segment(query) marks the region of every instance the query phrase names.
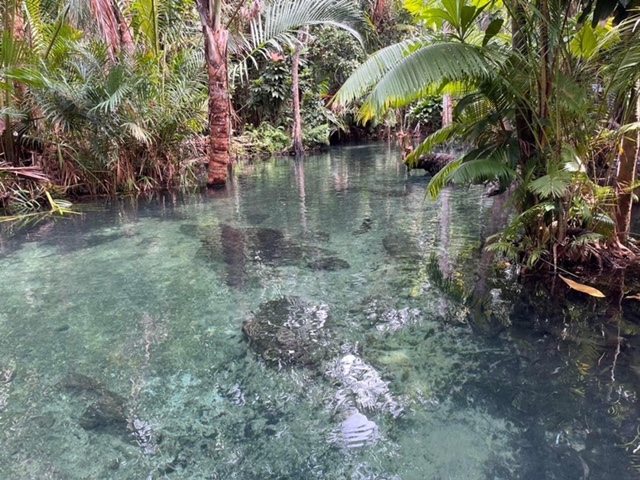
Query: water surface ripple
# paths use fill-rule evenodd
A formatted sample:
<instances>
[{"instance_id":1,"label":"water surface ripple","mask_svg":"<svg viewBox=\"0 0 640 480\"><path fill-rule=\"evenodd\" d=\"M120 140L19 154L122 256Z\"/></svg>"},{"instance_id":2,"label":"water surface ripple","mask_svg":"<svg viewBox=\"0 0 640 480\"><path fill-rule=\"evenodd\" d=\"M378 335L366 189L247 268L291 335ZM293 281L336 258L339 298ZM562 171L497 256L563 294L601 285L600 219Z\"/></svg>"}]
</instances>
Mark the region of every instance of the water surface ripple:
<instances>
[{"instance_id":1,"label":"water surface ripple","mask_svg":"<svg viewBox=\"0 0 640 480\"><path fill-rule=\"evenodd\" d=\"M6 231L0 239L0 471L6 479L138 479L183 478L216 479L627 479L636 478L637 366L634 347L618 353L619 369L612 373L612 350L592 331L576 332L569 309L539 311L535 298L508 279L496 280L480 253L483 240L504 219L505 205L484 197L480 188L445 190L437 202L423 201L427 178L406 172L396 150L384 144L341 148L297 162L286 159L240 165L228 188L195 195L162 195L153 200L109 203L83 217L43 223L15 232ZM607 315L587 305L592 314Z\"/></svg>"}]
</instances>

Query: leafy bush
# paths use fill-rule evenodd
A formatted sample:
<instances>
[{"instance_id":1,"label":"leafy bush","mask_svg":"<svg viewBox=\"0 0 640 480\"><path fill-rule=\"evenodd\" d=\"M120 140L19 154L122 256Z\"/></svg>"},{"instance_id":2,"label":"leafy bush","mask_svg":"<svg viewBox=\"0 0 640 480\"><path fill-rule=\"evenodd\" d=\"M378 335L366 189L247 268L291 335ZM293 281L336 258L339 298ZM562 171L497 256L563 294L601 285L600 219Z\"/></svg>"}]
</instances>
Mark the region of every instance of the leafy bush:
<instances>
[{"instance_id":1,"label":"leafy bush","mask_svg":"<svg viewBox=\"0 0 640 480\"><path fill-rule=\"evenodd\" d=\"M331 132L328 124L323 124L306 129L303 129L303 143L306 150L312 150L330 146L329 137Z\"/></svg>"},{"instance_id":2,"label":"leafy bush","mask_svg":"<svg viewBox=\"0 0 640 480\"><path fill-rule=\"evenodd\" d=\"M283 127L275 127L268 123L263 123L256 127L247 126L244 135L236 139L236 144L239 154L258 155L266 155L285 152L289 148L291 141L290 137L286 132Z\"/></svg>"}]
</instances>

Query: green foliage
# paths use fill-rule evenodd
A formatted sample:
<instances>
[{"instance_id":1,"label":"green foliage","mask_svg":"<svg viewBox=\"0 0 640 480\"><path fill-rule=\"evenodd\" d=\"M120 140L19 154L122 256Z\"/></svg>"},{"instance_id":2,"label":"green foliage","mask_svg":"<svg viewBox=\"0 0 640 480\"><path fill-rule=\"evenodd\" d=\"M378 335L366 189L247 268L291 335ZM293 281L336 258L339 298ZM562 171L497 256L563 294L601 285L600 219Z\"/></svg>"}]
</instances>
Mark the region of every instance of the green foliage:
<instances>
[{"instance_id":1,"label":"green foliage","mask_svg":"<svg viewBox=\"0 0 640 480\"><path fill-rule=\"evenodd\" d=\"M408 108L407 116L412 127L418 130L432 132L441 128L442 116L442 102L439 97L433 96L418 101Z\"/></svg>"},{"instance_id":2,"label":"green foliage","mask_svg":"<svg viewBox=\"0 0 640 480\"><path fill-rule=\"evenodd\" d=\"M312 128L307 128L303 129L303 142L305 149L312 150L329 146L329 136L331 132L328 124L321 124Z\"/></svg>"},{"instance_id":3,"label":"green foliage","mask_svg":"<svg viewBox=\"0 0 640 480\"><path fill-rule=\"evenodd\" d=\"M282 153L289 149L291 141L290 137L283 127L275 127L270 124L265 122L256 127L247 127L243 136L239 138L239 145L242 149L242 153L247 154L260 155Z\"/></svg>"},{"instance_id":4,"label":"green foliage","mask_svg":"<svg viewBox=\"0 0 640 480\"><path fill-rule=\"evenodd\" d=\"M629 121L636 107L635 89L640 78L640 49L636 41L637 19L630 19L618 27L578 21L576 12L569 4L550 0L543 11L531 3L505 2L506 9L492 11L489 23L480 21L491 4L465 0L443 0L428 2L408 0L407 5L417 19L439 29L447 27L448 35L427 37L421 41L404 41L376 52L347 80L335 97L336 105L346 105L364 96L360 114L362 119L384 119L389 109L403 107L445 92L454 93L457 98L453 123L428 136L405 160L411 164L437 147L454 141L467 145L469 151L447 166L431 179L427 192L433 199L447 184L494 183L501 192L510 189L518 215L493 247L531 267L541 261L555 264L560 256L571 261L579 250L593 256L601 243L612 242L616 231L613 220L618 200L606 183L611 180L601 173L612 170L621 138L637 128ZM519 34L509 42L508 24ZM628 123L619 129L612 128L616 123Z\"/></svg>"}]
</instances>

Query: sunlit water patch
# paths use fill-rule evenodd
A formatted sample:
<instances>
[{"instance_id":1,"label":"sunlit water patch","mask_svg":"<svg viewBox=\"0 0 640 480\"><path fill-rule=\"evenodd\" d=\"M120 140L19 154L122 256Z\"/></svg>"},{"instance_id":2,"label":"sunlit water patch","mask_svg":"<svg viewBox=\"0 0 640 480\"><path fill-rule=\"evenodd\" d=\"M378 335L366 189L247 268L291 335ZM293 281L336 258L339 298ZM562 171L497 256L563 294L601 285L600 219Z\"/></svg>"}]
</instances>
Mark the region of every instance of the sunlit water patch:
<instances>
[{"instance_id":1,"label":"sunlit water patch","mask_svg":"<svg viewBox=\"0 0 640 480\"><path fill-rule=\"evenodd\" d=\"M158 200L109 204L80 218L37 225L2 238L0 328L0 469L4 478L412 479L539 479L634 478L631 437L627 450L619 445L615 421L606 412L613 404L625 419L635 414L635 388L627 379L610 405L591 387L594 412L586 413L590 374L555 382L572 359L549 332L539 335L528 326L518 330L507 323L524 324L528 316L494 291L494 313L483 324L460 292L490 291L479 254L483 239L501 217L499 208L478 189L446 190L437 202L423 202L426 178L407 175L395 150L377 145L337 149L299 162L283 160L241 165L228 188L191 196L162 196ZM571 391L585 389L581 398Z\"/></svg>"}]
</instances>

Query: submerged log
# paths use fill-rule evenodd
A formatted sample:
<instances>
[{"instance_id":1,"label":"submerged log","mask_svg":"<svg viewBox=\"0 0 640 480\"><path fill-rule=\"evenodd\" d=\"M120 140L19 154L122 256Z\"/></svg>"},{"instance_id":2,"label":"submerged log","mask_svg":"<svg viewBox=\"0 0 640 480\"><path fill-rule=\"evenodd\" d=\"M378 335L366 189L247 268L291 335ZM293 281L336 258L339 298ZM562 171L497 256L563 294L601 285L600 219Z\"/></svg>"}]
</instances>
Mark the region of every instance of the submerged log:
<instances>
[{"instance_id":1,"label":"submerged log","mask_svg":"<svg viewBox=\"0 0 640 480\"><path fill-rule=\"evenodd\" d=\"M409 162L405 159L405 163L408 169L423 169L432 176L437 173L449 163L455 160L455 156L447 153L429 153L429 154L422 156L415 162Z\"/></svg>"}]
</instances>

